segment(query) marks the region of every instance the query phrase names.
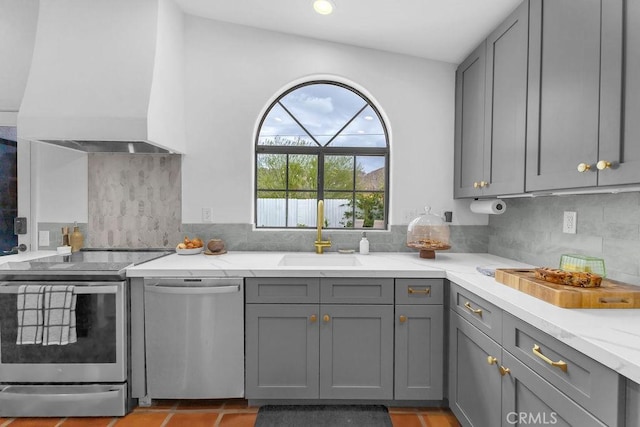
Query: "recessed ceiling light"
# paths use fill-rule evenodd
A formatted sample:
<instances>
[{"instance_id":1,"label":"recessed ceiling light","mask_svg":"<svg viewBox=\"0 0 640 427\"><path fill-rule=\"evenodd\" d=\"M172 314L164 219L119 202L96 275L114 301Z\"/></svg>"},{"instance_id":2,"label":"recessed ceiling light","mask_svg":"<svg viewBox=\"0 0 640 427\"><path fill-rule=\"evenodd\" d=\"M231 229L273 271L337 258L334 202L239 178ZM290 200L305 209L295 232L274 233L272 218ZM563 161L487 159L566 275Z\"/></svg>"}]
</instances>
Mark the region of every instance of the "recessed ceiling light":
<instances>
[{"instance_id":1,"label":"recessed ceiling light","mask_svg":"<svg viewBox=\"0 0 640 427\"><path fill-rule=\"evenodd\" d=\"M322 15L326 15L331 14L335 6L332 0L315 0L313 4L314 10L318 13Z\"/></svg>"},{"instance_id":2,"label":"recessed ceiling light","mask_svg":"<svg viewBox=\"0 0 640 427\"><path fill-rule=\"evenodd\" d=\"M369 121L373 120L373 117L369 115L368 115L364 117L364 119Z\"/></svg>"}]
</instances>

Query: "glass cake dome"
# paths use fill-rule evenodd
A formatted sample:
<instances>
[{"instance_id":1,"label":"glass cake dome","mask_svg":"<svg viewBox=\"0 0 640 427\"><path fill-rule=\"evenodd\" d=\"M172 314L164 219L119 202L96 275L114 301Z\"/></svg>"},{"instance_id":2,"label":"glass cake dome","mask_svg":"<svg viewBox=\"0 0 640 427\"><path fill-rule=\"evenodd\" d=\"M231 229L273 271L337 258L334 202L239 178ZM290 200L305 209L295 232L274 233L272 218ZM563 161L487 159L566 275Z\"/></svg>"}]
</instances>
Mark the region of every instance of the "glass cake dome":
<instances>
[{"instance_id":1,"label":"glass cake dome","mask_svg":"<svg viewBox=\"0 0 640 427\"><path fill-rule=\"evenodd\" d=\"M420 258L432 259L435 258L435 250L447 250L451 248L450 243L450 233L449 226L443 221L441 217L431 213L431 209L427 206L424 213L423 213L409 223L407 230L407 246L416 249L420 250Z\"/></svg>"}]
</instances>

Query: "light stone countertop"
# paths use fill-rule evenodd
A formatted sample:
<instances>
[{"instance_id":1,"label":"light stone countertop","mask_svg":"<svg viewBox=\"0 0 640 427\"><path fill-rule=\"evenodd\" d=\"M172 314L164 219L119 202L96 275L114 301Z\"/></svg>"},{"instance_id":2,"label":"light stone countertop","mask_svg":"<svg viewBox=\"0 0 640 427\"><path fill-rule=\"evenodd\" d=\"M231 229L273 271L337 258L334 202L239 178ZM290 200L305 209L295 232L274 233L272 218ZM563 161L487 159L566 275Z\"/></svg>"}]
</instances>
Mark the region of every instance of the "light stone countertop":
<instances>
[{"instance_id":1,"label":"light stone countertop","mask_svg":"<svg viewBox=\"0 0 640 427\"><path fill-rule=\"evenodd\" d=\"M49 250L50 251L35 251L21 252L17 254L12 255L0 256L0 265L8 262L18 262L27 261L48 256L57 255L57 252Z\"/></svg>"},{"instance_id":2,"label":"light stone countertop","mask_svg":"<svg viewBox=\"0 0 640 427\"><path fill-rule=\"evenodd\" d=\"M435 260L420 259L417 253L373 253L369 255L344 255L333 253L318 255L311 253L262 252L232 252L224 255L208 256L203 254L186 256L174 254L130 268L127 273L128 277L345 277L399 277L446 278L576 349L635 382L640 384L640 309L570 309L560 308L498 283L494 278L477 273L476 267L497 268L526 268L530 265L488 254L438 253ZM309 263L301 266L280 265L284 256L292 262ZM313 263L336 263L332 266L313 265ZM347 264L358 261L356 266L336 264Z\"/></svg>"}]
</instances>

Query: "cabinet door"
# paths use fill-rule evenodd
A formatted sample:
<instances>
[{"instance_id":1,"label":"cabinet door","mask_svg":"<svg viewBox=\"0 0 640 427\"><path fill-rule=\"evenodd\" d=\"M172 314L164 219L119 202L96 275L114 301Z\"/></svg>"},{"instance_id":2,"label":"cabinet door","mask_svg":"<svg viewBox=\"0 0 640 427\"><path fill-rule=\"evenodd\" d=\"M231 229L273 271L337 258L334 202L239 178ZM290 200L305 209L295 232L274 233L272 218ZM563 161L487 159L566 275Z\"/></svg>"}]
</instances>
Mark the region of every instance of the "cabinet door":
<instances>
[{"instance_id":1,"label":"cabinet door","mask_svg":"<svg viewBox=\"0 0 640 427\"><path fill-rule=\"evenodd\" d=\"M501 352L500 346L453 311L450 311L449 370L449 402L450 408L462 425L479 427L496 426L501 426L501 378L499 367ZM489 364L490 358L496 358L495 363Z\"/></svg>"},{"instance_id":2,"label":"cabinet door","mask_svg":"<svg viewBox=\"0 0 640 427\"><path fill-rule=\"evenodd\" d=\"M618 134L601 141L599 160L611 162L612 167L598 172L598 185L635 184L640 182L640 119L640 53L640 1L625 1L626 12L624 16L624 31L609 31L608 36L608 49L602 53L607 54L607 58L603 58L603 62L612 68L611 72L615 73L615 65L620 64L622 60L622 55L618 38L624 37L624 72L615 77L625 77L621 92L619 83L614 80L611 84L618 84L618 93L622 92L622 102L624 114L622 118L622 135ZM616 2L605 10L610 20L617 20L622 15L620 2ZM619 98L611 97L608 108L618 112L621 104ZM619 122L613 121L606 126L613 127L613 131L619 130Z\"/></svg>"},{"instance_id":3,"label":"cabinet door","mask_svg":"<svg viewBox=\"0 0 640 427\"><path fill-rule=\"evenodd\" d=\"M596 162L598 150L600 111L601 6L610 0L530 0L530 22L526 178L526 191L593 186L597 184ZM576 168L581 162L591 166L591 170L581 173Z\"/></svg>"},{"instance_id":4,"label":"cabinet door","mask_svg":"<svg viewBox=\"0 0 640 427\"><path fill-rule=\"evenodd\" d=\"M524 192L524 181L526 124L528 20L528 1L524 1L486 40L486 89L484 155L484 169L483 180L488 183L482 190L484 195L496 195L520 193Z\"/></svg>"},{"instance_id":5,"label":"cabinet door","mask_svg":"<svg viewBox=\"0 0 640 427\"><path fill-rule=\"evenodd\" d=\"M630 380L627 380L626 395L626 406L625 427L640 427L640 385Z\"/></svg>"},{"instance_id":6,"label":"cabinet door","mask_svg":"<svg viewBox=\"0 0 640 427\"><path fill-rule=\"evenodd\" d=\"M395 386L394 399L399 400L442 400L443 394L443 305L397 305L396 309L395 324Z\"/></svg>"},{"instance_id":7,"label":"cabinet door","mask_svg":"<svg viewBox=\"0 0 640 427\"><path fill-rule=\"evenodd\" d=\"M393 399L393 305L321 305L320 350L320 398L327 399Z\"/></svg>"},{"instance_id":8,"label":"cabinet door","mask_svg":"<svg viewBox=\"0 0 640 427\"><path fill-rule=\"evenodd\" d=\"M318 397L319 337L318 305L251 304L247 304L245 332L246 342L246 397L252 399L266 398L301 399Z\"/></svg>"},{"instance_id":9,"label":"cabinet door","mask_svg":"<svg viewBox=\"0 0 640 427\"><path fill-rule=\"evenodd\" d=\"M469 197L481 194L481 189L473 186L483 180L484 136L485 70L485 60L486 46L484 42L458 67L456 72L455 141L454 147L455 153L454 174L454 198Z\"/></svg>"},{"instance_id":10,"label":"cabinet door","mask_svg":"<svg viewBox=\"0 0 640 427\"><path fill-rule=\"evenodd\" d=\"M491 424L505 427L516 425L541 425L595 427L605 425L576 403L520 362L508 352L504 351L501 363L511 371L503 377L502 386L502 424Z\"/></svg>"}]
</instances>

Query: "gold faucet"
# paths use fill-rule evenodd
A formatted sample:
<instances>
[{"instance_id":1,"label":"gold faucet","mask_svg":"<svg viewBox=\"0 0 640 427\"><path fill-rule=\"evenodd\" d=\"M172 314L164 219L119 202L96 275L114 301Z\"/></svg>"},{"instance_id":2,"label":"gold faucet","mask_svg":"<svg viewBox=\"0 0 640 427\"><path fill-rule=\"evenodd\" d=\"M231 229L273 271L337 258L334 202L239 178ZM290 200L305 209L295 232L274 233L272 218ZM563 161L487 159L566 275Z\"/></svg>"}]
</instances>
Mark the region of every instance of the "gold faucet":
<instances>
[{"instance_id":1,"label":"gold faucet","mask_svg":"<svg viewBox=\"0 0 640 427\"><path fill-rule=\"evenodd\" d=\"M331 246L331 240L322 241L322 226L324 222L324 204L323 200L319 200L317 208L317 238L314 243L315 249L317 254L322 254L324 249Z\"/></svg>"}]
</instances>

